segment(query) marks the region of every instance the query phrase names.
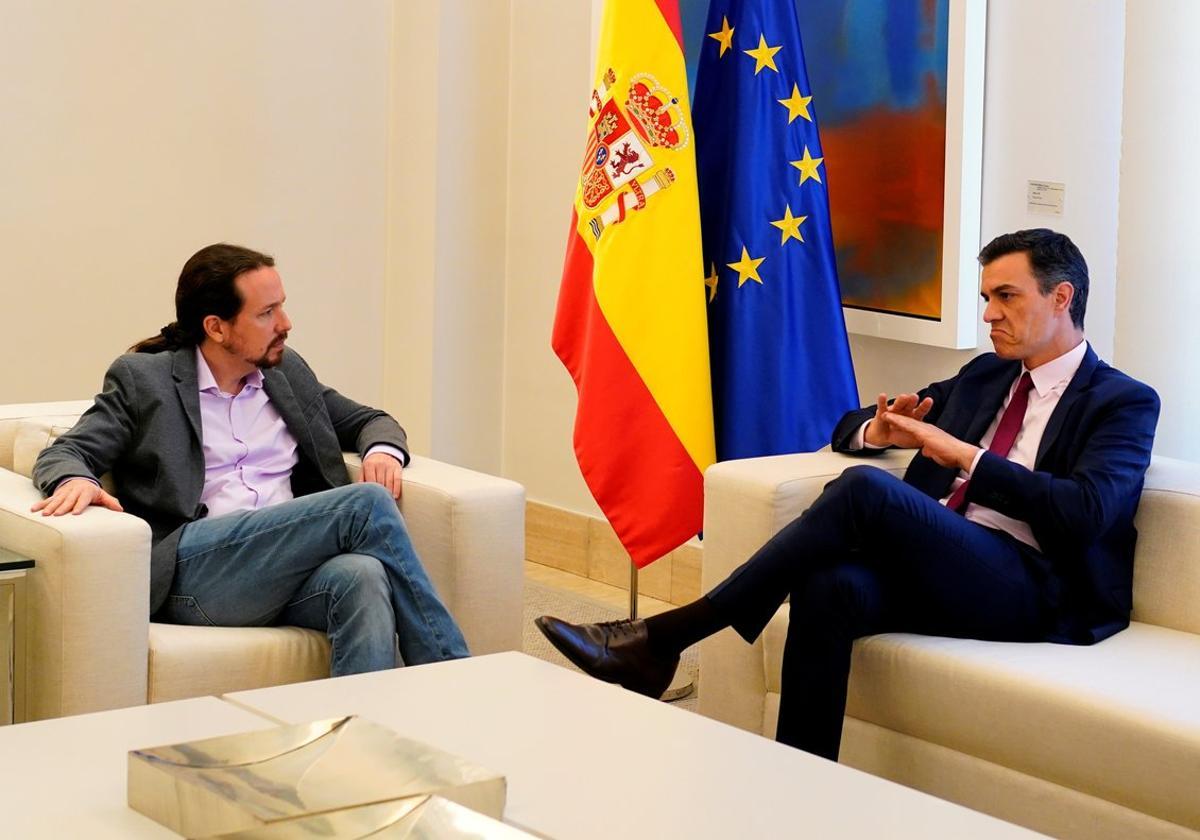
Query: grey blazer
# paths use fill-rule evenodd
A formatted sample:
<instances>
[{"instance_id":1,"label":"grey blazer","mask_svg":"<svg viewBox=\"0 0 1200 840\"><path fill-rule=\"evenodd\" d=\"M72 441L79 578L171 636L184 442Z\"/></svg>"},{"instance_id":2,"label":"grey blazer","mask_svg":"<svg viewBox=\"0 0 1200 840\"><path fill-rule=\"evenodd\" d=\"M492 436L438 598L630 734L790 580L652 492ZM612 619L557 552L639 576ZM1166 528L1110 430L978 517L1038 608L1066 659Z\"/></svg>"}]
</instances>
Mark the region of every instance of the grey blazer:
<instances>
[{"instance_id":1,"label":"grey blazer","mask_svg":"<svg viewBox=\"0 0 1200 840\"><path fill-rule=\"evenodd\" d=\"M126 511L147 521L152 529L150 613L158 611L169 593L173 579L177 548L182 527L208 513L200 501L205 471L201 441L202 429L194 347L154 354L130 353L117 358L106 373L103 390L73 428L40 454L32 471L35 484L47 496L63 479L82 476L94 479L111 471L118 497ZM386 413L357 403L321 384L302 357L288 348L279 366L264 370L264 390L297 441L299 460L292 473L292 493L299 496L348 484L350 480L340 453L345 449L361 454L376 444L389 444L409 455L404 430Z\"/></svg>"}]
</instances>

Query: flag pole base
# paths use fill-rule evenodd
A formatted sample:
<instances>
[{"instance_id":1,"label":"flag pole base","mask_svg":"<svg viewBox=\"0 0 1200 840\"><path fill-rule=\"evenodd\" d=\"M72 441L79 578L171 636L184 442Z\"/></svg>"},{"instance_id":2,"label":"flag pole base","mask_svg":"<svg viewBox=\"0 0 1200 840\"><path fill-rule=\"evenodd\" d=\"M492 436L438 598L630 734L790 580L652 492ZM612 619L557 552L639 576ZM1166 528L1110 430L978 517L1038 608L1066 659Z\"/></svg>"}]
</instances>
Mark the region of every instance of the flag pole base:
<instances>
[{"instance_id":1,"label":"flag pole base","mask_svg":"<svg viewBox=\"0 0 1200 840\"><path fill-rule=\"evenodd\" d=\"M671 683L659 699L664 702L673 702L687 697L693 694L695 690L694 682L684 673L677 671ZM629 611L630 619L635 621L638 617L638 567L631 561L630 566L630 583L629 590L630 596Z\"/></svg>"}]
</instances>

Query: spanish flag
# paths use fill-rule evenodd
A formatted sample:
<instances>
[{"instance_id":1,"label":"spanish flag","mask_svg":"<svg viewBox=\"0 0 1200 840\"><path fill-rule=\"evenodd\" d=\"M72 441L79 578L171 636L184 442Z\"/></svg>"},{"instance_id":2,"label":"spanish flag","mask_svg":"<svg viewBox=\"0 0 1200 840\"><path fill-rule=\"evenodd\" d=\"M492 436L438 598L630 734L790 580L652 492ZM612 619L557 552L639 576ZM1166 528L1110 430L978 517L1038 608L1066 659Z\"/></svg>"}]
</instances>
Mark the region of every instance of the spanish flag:
<instances>
[{"instance_id":1,"label":"spanish flag","mask_svg":"<svg viewBox=\"0 0 1200 840\"><path fill-rule=\"evenodd\" d=\"M703 471L715 460L715 452L695 154L677 0L607 0L604 10L594 88L590 99L587 143L574 205L552 342L554 350L572 375L579 393L573 444L584 479L635 564L642 568L697 534L702 525Z\"/></svg>"}]
</instances>

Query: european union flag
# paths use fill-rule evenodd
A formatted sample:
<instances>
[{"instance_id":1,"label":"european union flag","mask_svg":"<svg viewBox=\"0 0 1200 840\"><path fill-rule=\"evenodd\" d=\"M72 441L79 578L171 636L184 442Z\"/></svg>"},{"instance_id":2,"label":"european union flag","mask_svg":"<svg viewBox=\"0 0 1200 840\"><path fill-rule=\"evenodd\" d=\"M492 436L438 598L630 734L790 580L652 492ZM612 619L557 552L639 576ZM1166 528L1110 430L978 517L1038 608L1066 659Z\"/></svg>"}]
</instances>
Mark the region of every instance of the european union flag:
<instances>
[{"instance_id":1,"label":"european union flag","mask_svg":"<svg viewBox=\"0 0 1200 840\"><path fill-rule=\"evenodd\" d=\"M842 309L828 207L827 181L816 119L816 104L808 81L795 9L792 0L712 0L697 73L694 117L709 314L709 331L718 460L815 450L829 443L833 427L844 412L859 405Z\"/></svg>"}]
</instances>

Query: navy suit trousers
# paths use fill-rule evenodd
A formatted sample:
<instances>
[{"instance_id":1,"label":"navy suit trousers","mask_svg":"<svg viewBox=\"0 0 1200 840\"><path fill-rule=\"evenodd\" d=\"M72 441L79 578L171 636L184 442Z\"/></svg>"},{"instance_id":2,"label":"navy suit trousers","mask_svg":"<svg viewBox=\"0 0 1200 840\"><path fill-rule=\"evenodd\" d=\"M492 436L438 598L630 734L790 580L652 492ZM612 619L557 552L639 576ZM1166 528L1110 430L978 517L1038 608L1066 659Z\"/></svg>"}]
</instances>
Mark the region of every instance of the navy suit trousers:
<instances>
[{"instance_id":1,"label":"navy suit trousers","mask_svg":"<svg viewBox=\"0 0 1200 840\"><path fill-rule=\"evenodd\" d=\"M754 641L786 598L792 598L783 666L781 707L776 740L834 760L838 759L853 641L879 632L905 632L1000 641L1035 641L1043 638L1057 602L1058 584L1042 554L1005 533L975 524L887 472L871 466L853 466L829 484L809 509L783 529L707 597L745 640Z\"/></svg>"}]
</instances>

